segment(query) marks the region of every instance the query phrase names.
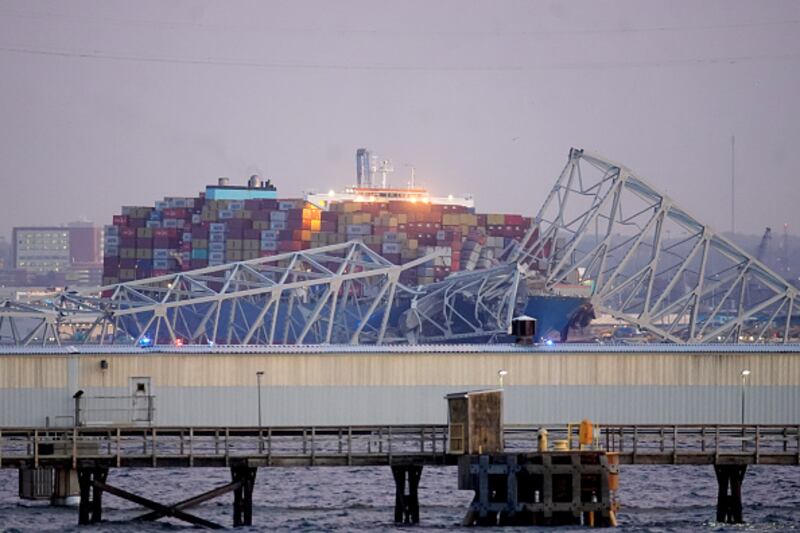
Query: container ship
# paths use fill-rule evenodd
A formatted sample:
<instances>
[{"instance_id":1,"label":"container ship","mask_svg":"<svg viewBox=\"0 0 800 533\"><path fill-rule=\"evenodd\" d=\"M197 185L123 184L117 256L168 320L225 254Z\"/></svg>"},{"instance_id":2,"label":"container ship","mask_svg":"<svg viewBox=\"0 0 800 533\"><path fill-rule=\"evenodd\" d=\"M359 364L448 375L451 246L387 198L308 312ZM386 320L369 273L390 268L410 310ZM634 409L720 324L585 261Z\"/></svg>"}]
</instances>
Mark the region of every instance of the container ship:
<instances>
[{"instance_id":1,"label":"container ship","mask_svg":"<svg viewBox=\"0 0 800 533\"><path fill-rule=\"evenodd\" d=\"M254 174L245 185L231 185L229 178L221 178L195 197L167 197L151 206L123 206L120 214L113 216L113 224L105 227L103 284L108 285L356 240L360 240L371 250L395 264L404 264L433 253L440 255L431 262L403 272L399 282L412 287L430 286L460 273L492 268L500 264L504 253L531 228L531 218L516 214L477 213L471 194L436 196L417 184L413 171L406 187L393 187L389 182L392 167L390 161L380 161L363 148L356 152L356 184L342 191L308 192L301 198L279 198L277 188ZM589 299L591 287L577 283L547 292L530 282L524 301L519 304L518 312L538 319L538 338L566 341L571 328L587 326L593 315ZM399 320L409 302L399 302L391 320ZM482 337L460 341L487 342Z\"/></svg>"}]
</instances>

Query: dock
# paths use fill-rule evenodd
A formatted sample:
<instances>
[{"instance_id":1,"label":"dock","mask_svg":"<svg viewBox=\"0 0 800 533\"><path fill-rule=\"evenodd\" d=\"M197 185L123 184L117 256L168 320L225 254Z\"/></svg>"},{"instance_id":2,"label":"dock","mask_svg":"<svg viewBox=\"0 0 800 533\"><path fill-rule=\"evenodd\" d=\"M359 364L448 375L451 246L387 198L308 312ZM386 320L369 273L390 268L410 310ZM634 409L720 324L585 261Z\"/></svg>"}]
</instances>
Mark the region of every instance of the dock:
<instances>
[{"instance_id":1,"label":"dock","mask_svg":"<svg viewBox=\"0 0 800 533\"><path fill-rule=\"evenodd\" d=\"M102 493L109 493L148 507L147 520L170 516L204 527L220 527L188 513L187 508L234 491L233 526L251 525L253 488L258 469L277 467L391 467L396 485L395 522L414 523L420 521L417 488L425 466L460 466L460 478L469 464L514 464L514 468L493 470L493 475L518 471L517 463L534 471L541 462L580 464L582 454L611 454L620 465L689 465L714 468L719 482L718 522L742 522L741 491L747 465L800 465L800 425L598 425L596 431L596 449L581 449L573 429L565 425L545 427L553 441L567 441L567 451L539 451L536 439L542 425L508 425L503 429L504 453L480 454L451 453L449 442L451 428L446 425L328 426L294 427L91 427L57 428L38 427L4 428L0 431L0 468L15 468L24 473L50 470L55 485L77 483L81 498L78 521L81 525L102 521ZM158 503L144 495L136 495L109 484L107 478L110 468L191 468L226 468L231 470L231 482L173 504ZM485 509L482 524L496 523L496 516L512 525L508 517L527 508L547 509L522 501L514 490L504 494L502 501L480 501L481 488L476 486L475 509ZM575 519L594 507L577 502L567 514ZM581 492L578 484L572 498Z\"/></svg>"}]
</instances>

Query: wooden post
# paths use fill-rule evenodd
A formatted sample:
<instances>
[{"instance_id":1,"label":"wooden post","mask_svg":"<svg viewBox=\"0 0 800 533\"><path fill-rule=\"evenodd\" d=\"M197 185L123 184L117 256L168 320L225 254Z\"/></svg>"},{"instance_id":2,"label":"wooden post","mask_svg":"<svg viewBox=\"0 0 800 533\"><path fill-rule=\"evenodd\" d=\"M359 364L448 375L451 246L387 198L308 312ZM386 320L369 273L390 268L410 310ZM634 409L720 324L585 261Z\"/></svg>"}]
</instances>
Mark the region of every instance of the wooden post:
<instances>
[{"instance_id":1,"label":"wooden post","mask_svg":"<svg viewBox=\"0 0 800 533\"><path fill-rule=\"evenodd\" d=\"M741 489L746 470L746 465L718 465L714 465L716 477L718 482L718 498L716 520L719 523L730 523L734 524L743 523Z\"/></svg>"},{"instance_id":2,"label":"wooden post","mask_svg":"<svg viewBox=\"0 0 800 533\"><path fill-rule=\"evenodd\" d=\"M91 513L91 523L98 523L102 521L102 489L95 484L94 481L98 481L101 483L105 483L109 469L101 467L96 467L92 474L92 490Z\"/></svg>"},{"instance_id":3,"label":"wooden post","mask_svg":"<svg viewBox=\"0 0 800 533\"><path fill-rule=\"evenodd\" d=\"M422 465L393 465L391 467L396 487L396 495L394 517L395 523L414 524L419 524L419 512L418 487L421 476L422 469ZM406 492L406 484L408 487L408 492Z\"/></svg>"},{"instance_id":4,"label":"wooden post","mask_svg":"<svg viewBox=\"0 0 800 533\"><path fill-rule=\"evenodd\" d=\"M121 466L121 432L119 426L116 430L116 466L119 467Z\"/></svg>"},{"instance_id":5,"label":"wooden post","mask_svg":"<svg viewBox=\"0 0 800 533\"><path fill-rule=\"evenodd\" d=\"M240 464L232 467L231 472L233 483L237 484L234 490L233 513L233 523L234 527L247 526L252 526L252 496L257 469L249 466Z\"/></svg>"},{"instance_id":6,"label":"wooden post","mask_svg":"<svg viewBox=\"0 0 800 533\"><path fill-rule=\"evenodd\" d=\"M79 525L87 525L91 523L91 503L90 498L92 486L92 480L93 470L86 468L79 468L77 471L80 495L79 510Z\"/></svg>"}]
</instances>

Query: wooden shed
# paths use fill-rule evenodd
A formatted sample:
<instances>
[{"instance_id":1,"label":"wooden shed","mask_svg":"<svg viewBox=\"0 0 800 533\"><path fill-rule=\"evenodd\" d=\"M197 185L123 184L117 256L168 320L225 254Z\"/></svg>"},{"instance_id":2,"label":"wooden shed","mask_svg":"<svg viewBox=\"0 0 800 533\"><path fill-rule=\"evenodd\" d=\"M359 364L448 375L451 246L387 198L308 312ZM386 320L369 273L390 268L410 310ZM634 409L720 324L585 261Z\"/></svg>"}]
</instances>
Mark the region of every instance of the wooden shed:
<instances>
[{"instance_id":1,"label":"wooden shed","mask_svg":"<svg viewBox=\"0 0 800 533\"><path fill-rule=\"evenodd\" d=\"M501 453L504 449L503 432L503 393L502 389L461 392L447 395L448 413L449 453L456 454L464 453L469 454Z\"/></svg>"}]
</instances>

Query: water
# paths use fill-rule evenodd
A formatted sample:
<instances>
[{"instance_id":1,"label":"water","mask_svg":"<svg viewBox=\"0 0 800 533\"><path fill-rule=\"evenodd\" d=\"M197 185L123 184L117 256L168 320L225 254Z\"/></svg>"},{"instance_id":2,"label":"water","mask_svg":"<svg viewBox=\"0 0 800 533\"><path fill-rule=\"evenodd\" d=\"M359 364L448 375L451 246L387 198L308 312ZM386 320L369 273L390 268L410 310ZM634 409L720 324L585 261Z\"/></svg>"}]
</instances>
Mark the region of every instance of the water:
<instances>
[{"instance_id":1,"label":"water","mask_svg":"<svg viewBox=\"0 0 800 533\"><path fill-rule=\"evenodd\" d=\"M662 466L622 466L620 498L622 507L618 515L621 530L662 532L705 531L783 531L800 530L800 467L749 466L743 487L744 515L747 524L734 526L714 523L717 485L712 467ZM408 530L393 525L394 485L390 468L323 468L259 469L254 496L254 527L242 531L372 531ZM77 528L77 508L53 508L44 502L21 501L17 497L17 473L13 470L0 470L0 532L79 531L84 532L166 532L185 531L193 527L174 520L162 520L152 523L132 523L123 521L144 512L132 503L104 494L104 524ZM230 481L229 472L223 469L111 469L108 483L163 503L175 502ZM472 498L473 492L456 490L456 469L451 467L425 467L420 484L421 530L449 529L468 530L458 526ZM188 511L226 526L231 526L232 497L231 493ZM546 528L546 530L573 531L577 528Z\"/></svg>"}]
</instances>

